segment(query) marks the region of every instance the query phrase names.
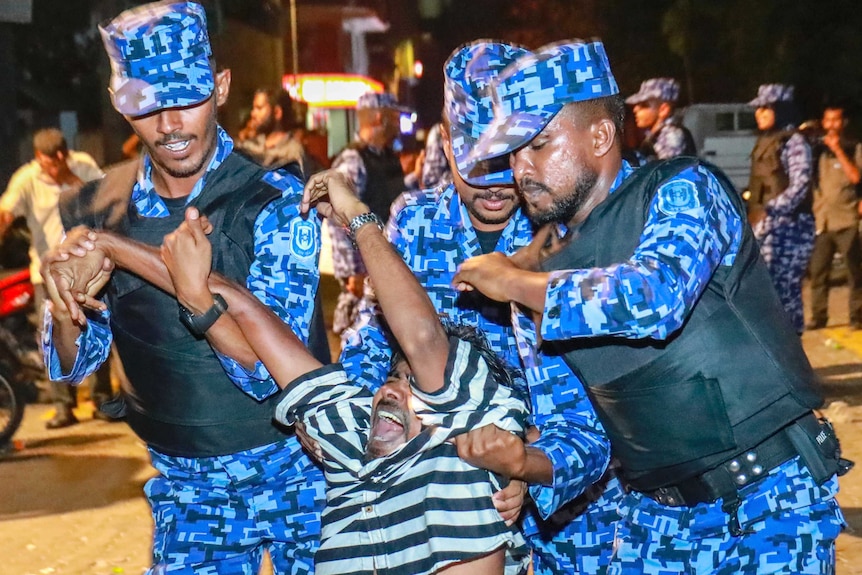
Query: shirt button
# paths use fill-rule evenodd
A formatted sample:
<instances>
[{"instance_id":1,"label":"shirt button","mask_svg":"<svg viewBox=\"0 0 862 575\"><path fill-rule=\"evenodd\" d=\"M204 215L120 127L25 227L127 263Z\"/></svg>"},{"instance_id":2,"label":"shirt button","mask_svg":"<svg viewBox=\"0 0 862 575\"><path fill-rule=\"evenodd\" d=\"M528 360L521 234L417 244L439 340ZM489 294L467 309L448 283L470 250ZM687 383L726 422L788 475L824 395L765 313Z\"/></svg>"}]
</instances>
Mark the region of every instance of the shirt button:
<instances>
[{"instance_id":1,"label":"shirt button","mask_svg":"<svg viewBox=\"0 0 862 575\"><path fill-rule=\"evenodd\" d=\"M364 510L366 513L370 513L373 512L373 506L369 505L365 507Z\"/></svg>"}]
</instances>

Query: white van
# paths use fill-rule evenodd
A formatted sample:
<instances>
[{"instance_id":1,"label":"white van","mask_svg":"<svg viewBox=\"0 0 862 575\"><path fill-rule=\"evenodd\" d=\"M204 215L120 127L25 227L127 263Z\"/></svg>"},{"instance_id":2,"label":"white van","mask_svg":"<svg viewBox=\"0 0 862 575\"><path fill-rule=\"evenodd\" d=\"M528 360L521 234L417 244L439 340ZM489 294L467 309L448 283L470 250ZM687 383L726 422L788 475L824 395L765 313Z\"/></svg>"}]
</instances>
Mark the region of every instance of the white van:
<instances>
[{"instance_id":1,"label":"white van","mask_svg":"<svg viewBox=\"0 0 862 575\"><path fill-rule=\"evenodd\" d=\"M750 155L758 135L754 114L754 108L744 103L703 103L689 105L682 112L682 123L692 134L697 150L698 156L721 168L740 192L747 188L750 170Z\"/></svg>"}]
</instances>

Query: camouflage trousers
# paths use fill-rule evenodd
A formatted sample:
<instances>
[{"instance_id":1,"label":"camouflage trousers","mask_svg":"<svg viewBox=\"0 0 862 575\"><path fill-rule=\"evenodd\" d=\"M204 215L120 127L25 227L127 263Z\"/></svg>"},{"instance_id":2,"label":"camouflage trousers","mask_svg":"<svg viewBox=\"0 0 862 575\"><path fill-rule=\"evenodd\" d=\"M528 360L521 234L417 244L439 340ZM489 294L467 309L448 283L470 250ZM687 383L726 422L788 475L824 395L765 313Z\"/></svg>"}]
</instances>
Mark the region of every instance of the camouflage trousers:
<instances>
[{"instance_id":1,"label":"camouflage trousers","mask_svg":"<svg viewBox=\"0 0 862 575\"><path fill-rule=\"evenodd\" d=\"M617 527L614 556L608 571L609 575L674 574L702 575L761 574L833 574L835 569L835 540L846 523L834 497L838 489L837 478L833 477L820 486L816 485L808 471L796 458L781 465L761 480L739 491L742 501L736 515L744 534L734 537L729 530L729 515L721 509L722 501L700 504L693 507L666 507L637 492L629 493L620 504L621 519Z\"/></svg>"},{"instance_id":2,"label":"camouflage trousers","mask_svg":"<svg viewBox=\"0 0 862 575\"><path fill-rule=\"evenodd\" d=\"M147 482L144 489L154 518L153 565L147 574L255 575L259 573L264 549L269 551L276 574L309 575L313 572L313 556L319 544L321 512L325 504L325 484L322 472L314 466L298 447L296 438L225 456L202 458L172 457L150 450L152 463L160 474Z\"/></svg>"},{"instance_id":3,"label":"camouflage trousers","mask_svg":"<svg viewBox=\"0 0 862 575\"><path fill-rule=\"evenodd\" d=\"M766 264L781 302L789 316L792 324L799 334L804 330L804 323L802 293L802 283L814 245L814 224L812 218L806 218L796 222L778 225L767 235L758 239L762 256Z\"/></svg>"},{"instance_id":4,"label":"camouflage trousers","mask_svg":"<svg viewBox=\"0 0 862 575\"><path fill-rule=\"evenodd\" d=\"M585 494L556 512L547 520L525 521L525 534L533 556L533 571L535 575L604 575L612 556L615 528L620 517L617 509L621 499L625 494L618 480L612 477L606 482L601 480L589 488Z\"/></svg>"}]
</instances>

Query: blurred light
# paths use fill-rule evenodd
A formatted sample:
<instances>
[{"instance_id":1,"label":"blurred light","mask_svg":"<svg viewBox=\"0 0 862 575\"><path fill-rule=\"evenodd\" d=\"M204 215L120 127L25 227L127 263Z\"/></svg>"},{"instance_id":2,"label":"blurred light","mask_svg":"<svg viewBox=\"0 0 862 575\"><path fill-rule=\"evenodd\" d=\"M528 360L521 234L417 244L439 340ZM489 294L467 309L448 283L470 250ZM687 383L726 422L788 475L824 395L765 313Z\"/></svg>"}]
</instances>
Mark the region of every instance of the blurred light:
<instances>
[{"instance_id":1,"label":"blurred light","mask_svg":"<svg viewBox=\"0 0 862 575\"><path fill-rule=\"evenodd\" d=\"M424 70L424 66L421 60L415 60L413 67L414 77L418 79L422 77Z\"/></svg>"},{"instance_id":2,"label":"blurred light","mask_svg":"<svg viewBox=\"0 0 862 575\"><path fill-rule=\"evenodd\" d=\"M400 132L403 134L412 134L414 130L417 117L416 113L401 113L400 118Z\"/></svg>"},{"instance_id":3,"label":"blurred light","mask_svg":"<svg viewBox=\"0 0 862 575\"><path fill-rule=\"evenodd\" d=\"M288 74L283 77L283 87L294 99L316 107L343 108L350 108L355 107L359 97L368 92L380 93L384 91L383 83L364 76L348 74Z\"/></svg>"}]
</instances>

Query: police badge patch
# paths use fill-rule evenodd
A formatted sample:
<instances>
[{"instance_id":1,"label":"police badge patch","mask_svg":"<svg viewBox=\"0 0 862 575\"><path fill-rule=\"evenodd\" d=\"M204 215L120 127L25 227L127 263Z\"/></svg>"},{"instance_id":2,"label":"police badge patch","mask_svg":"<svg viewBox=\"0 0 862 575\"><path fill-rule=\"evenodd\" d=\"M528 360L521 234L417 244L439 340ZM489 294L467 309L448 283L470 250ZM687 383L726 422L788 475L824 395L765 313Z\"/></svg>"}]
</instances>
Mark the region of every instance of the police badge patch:
<instances>
[{"instance_id":1,"label":"police badge patch","mask_svg":"<svg viewBox=\"0 0 862 575\"><path fill-rule=\"evenodd\" d=\"M680 212L698 208L701 204L696 187L694 183L686 180L675 180L667 183L661 186L658 191L658 207L661 212L667 215L673 215Z\"/></svg>"},{"instance_id":2,"label":"police badge patch","mask_svg":"<svg viewBox=\"0 0 862 575\"><path fill-rule=\"evenodd\" d=\"M310 221L300 218L296 218L291 222L290 233L290 251L292 256L298 260L303 261L307 261L313 259L315 252L317 227Z\"/></svg>"}]
</instances>

